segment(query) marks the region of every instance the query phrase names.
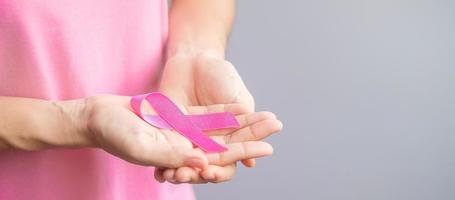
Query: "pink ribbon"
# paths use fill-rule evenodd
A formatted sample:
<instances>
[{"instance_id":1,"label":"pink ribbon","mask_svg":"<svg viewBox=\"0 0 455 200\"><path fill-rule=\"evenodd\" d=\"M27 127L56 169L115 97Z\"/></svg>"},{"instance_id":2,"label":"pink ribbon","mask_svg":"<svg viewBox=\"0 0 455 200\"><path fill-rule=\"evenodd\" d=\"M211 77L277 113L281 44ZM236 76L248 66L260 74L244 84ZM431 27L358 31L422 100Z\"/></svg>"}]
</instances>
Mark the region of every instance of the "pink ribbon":
<instances>
[{"instance_id":1,"label":"pink ribbon","mask_svg":"<svg viewBox=\"0 0 455 200\"><path fill-rule=\"evenodd\" d=\"M161 93L157 92L150 93L141 95L133 96L130 103L134 113L153 126L162 129L168 129L175 130L188 139L196 146L209 153L222 152L228 149L227 148L217 143L212 139L202 132L204 131L227 128L239 128L240 126L235 117L232 113L226 112L197 115L186 115L167 97ZM153 115L143 114L141 110L141 104L144 99L151 105L158 115Z\"/></svg>"}]
</instances>

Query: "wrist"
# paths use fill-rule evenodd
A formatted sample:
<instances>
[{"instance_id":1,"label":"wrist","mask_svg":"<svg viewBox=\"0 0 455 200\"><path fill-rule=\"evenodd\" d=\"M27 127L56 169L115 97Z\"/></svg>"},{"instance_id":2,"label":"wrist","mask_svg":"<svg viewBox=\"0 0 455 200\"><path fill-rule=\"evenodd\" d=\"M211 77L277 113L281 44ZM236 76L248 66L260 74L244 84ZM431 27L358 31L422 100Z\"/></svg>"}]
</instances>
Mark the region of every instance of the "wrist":
<instances>
[{"instance_id":1,"label":"wrist","mask_svg":"<svg viewBox=\"0 0 455 200\"><path fill-rule=\"evenodd\" d=\"M90 110L90 106L87 99L78 99L74 100L71 100L55 102L53 103L59 108L64 130L63 130L65 141L64 146L71 147L95 147L95 141L89 131L88 126L88 122Z\"/></svg>"},{"instance_id":2,"label":"wrist","mask_svg":"<svg viewBox=\"0 0 455 200\"><path fill-rule=\"evenodd\" d=\"M225 47L224 43L219 42L218 45L214 42L210 44L197 43L197 44L193 42L187 43L181 43L173 45L172 46L172 42L170 42L167 47L167 51L166 55L167 59L171 59L177 57L195 58L196 57L207 56L215 58L224 59L225 57Z\"/></svg>"},{"instance_id":3,"label":"wrist","mask_svg":"<svg viewBox=\"0 0 455 200\"><path fill-rule=\"evenodd\" d=\"M167 57L166 63L175 62L175 61L180 62L184 61L187 63L192 63L194 64L190 66L194 66L201 62L205 62L208 60L225 60L224 53L219 52L221 51L217 51L209 49L204 49L206 50L194 51L178 51ZM185 65L180 65L183 66L187 66Z\"/></svg>"}]
</instances>

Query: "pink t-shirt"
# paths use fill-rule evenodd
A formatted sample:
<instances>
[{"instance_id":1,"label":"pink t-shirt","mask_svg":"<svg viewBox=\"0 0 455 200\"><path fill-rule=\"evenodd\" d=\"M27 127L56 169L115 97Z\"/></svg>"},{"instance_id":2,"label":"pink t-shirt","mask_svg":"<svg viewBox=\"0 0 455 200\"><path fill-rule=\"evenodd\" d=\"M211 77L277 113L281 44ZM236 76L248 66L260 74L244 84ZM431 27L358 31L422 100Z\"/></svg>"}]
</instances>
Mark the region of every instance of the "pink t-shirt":
<instances>
[{"instance_id":1,"label":"pink t-shirt","mask_svg":"<svg viewBox=\"0 0 455 200\"><path fill-rule=\"evenodd\" d=\"M141 94L154 90L159 79L163 55L163 49L167 36L167 0L162 0L0 0L0 96L15 96L58 100L80 98L102 93L125 95ZM37 152L26 152L22 151L0 152L0 199L140 199L195 199L190 185L161 184L155 181L153 175L154 168L133 165L98 149L54 149Z\"/></svg>"}]
</instances>

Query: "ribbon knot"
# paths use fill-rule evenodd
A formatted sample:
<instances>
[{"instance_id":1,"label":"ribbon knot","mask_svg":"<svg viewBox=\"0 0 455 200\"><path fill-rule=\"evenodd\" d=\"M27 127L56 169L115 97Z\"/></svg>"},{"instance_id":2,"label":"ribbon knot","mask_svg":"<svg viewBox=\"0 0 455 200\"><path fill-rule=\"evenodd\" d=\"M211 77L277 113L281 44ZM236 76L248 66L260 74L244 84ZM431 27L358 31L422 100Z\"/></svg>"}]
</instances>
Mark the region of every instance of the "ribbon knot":
<instances>
[{"instance_id":1,"label":"ribbon knot","mask_svg":"<svg viewBox=\"0 0 455 200\"><path fill-rule=\"evenodd\" d=\"M157 128L174 130L178 132L204 151L209 153L222 152L227 150L227 148L217 143L203 132L204 131L227 128L238 128L240 126L232 113L226 112L196 115L186 115L167 97L161 93L157 92L150 93L141 95L133 96L130 103L135 114L151 125ZM141 108L141 104L144 99L151 105L158 115L151 115L142 113Z\"/></svg>"}]
</instances>

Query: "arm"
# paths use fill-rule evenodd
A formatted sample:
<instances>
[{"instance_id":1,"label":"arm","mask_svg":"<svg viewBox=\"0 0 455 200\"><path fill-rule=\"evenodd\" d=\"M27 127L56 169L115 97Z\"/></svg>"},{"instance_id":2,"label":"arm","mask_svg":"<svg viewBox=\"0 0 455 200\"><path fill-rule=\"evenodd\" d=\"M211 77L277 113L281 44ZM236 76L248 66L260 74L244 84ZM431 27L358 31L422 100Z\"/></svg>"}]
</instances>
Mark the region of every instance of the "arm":
<instances>
[{"instance_id":1,"label":"arm","mask_svg":"<svg viewBox=\"0 0 455 200\"><path fill-rule=\"evenodd\" d=\"M169 34L167 50L167 60L161 81L160 90L185 105L207 105L225 103L240 103L246 105L249 112L254 112L254 99L246 87L234 66L226 60L224 55L228 36L231 30L234 13L235 0L174 0L169 14ZM228 180L234 175L236 162L230 165L222 167L213 166L212 175L205 176L203 171L204 178L197 176L195 171L187 169L156 171L156 176L168 180L174 180L178 177L192 177L190 183L209 182L219 182ZM248 167L253 167L255 164L253 159L241 161ZM184 171L189 172L184 174L178 171ZM217 177L211 180L213 176Z\"/></svg>"},{"instance_id":2,"label":"arm","mask_svg":"<svg viewBox=\"0 0 455 200\"><path fill-rule=\"evenodd\" d=\"M207 161L204 155L192 147L191 143L182 136L171 132L164 132L147 124L133 113L129 105L130 97L110 95L99 95L82 99L63 101L50 101L37 99L13 97L0 97L0 150L41 150L51 148L62 148L93 147L100 148L114 155L132 163L148 166L168 167L189 166L203 167ZM171 143L165 139L170 137Z\"/></svg>"},{"instance_id":3,"label":"arm","mask_svg":"<svg viewBox=\"0 0 455 200\"><path fill-rule=\"evenodd\" d=\"M93 146L91 139L88 138L84 127L85 122L80 120L83 119L81 110L85 105L85 101L81 99L69 101L49 101L36 99L12 97L6 97L0 96L0 151L8 149L33 150L39 150L54 147L86 147Z\"/></svg>"},{"instance_id":4,"label":"arm","mask_svg":"<svg viewBox=\"0 0 455 200\"><path fill-rule=\"evenodd\" d=\"M229 143L224 135L216 140L228 145L229 150L218 154L205 155L202 151L193 147L192 143L183 136L173 131L158 129L146 123L132 112L130 105L130 96L99 95L82 99L63 101L50 101L37 99L13 97L0 97L0 151L9 150L40 150L50 148L62 148L93 147L100 148L114 155L132 163L148 166L175 168L185 166L204 168L210 162L222 165L244 159L269 155L272 149L267 143L247 140L249 136L256 135L265 137L274 132L267 129L253 134L250 130L255 130L248 127L257 124L251 120L240 120L242 129L247 131L233 130L225 130L225 135L233 135ZM258 118L269 119L266 125L273 127L278 121L270 119L274 117L262 114L241 115L242 105L219 105L210 107L183 107L189 114L214 112L215 107L218 112L234 112L238 114L237 119L250 118L256 119Z\"/></svg>"},{"instance_id":5,"label":"arm","mask_svg":"<svg viewBox=\"0 0 455 200\"><path fill-rule=\"evenodd\" d=\"M195 56L205 54L224 59L225 48L227 39L230 32L235 10L234 0L174 0L170 11L169 20L169 39L167 49L167 53L168 59L178 55Z\"/></svg>"},{"instance_id":6,"label":"arm","mask_svg":"<svg viewBox=\"0 0 455 200\"><path fill-rule=\"evenodd\" d=\"M160 89L167 94L185 105L207 105L225 103L241 103L249 106L250 112L254 111L254 99L246 87L234 66L229 62L224 59L226 45L229 33L231 30L234 14L235 0L174 0L170 9L169 22L169 35L167 47L167 61L163 74Z\"/></svg>"}]
</instances>

